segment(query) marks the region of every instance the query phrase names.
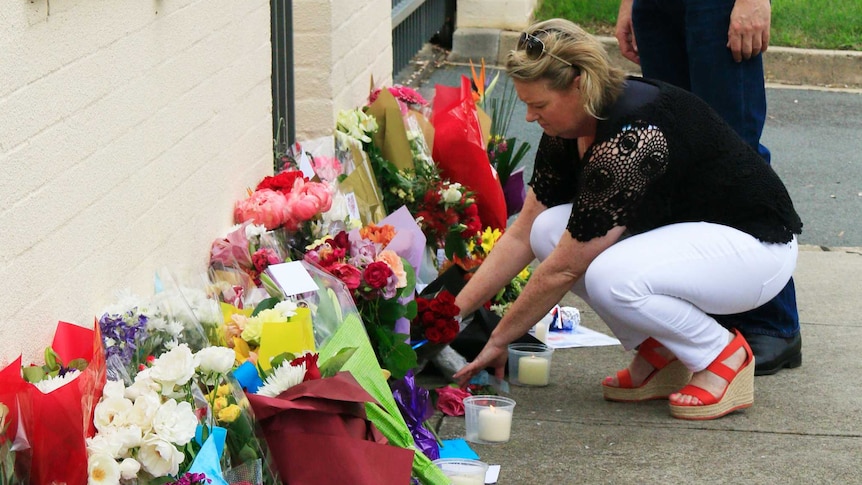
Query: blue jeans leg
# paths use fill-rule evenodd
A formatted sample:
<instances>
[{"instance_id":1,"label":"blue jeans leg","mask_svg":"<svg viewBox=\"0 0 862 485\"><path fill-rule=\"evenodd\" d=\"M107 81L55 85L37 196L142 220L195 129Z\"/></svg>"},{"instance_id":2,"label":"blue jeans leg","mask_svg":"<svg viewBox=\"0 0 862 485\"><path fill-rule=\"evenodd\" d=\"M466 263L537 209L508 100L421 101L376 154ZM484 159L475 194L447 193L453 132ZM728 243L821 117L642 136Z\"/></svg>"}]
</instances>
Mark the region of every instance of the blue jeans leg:
<instances>
[{"instance_id":1,"label":"blue jeans leg","mask_svg":"<svg viewBox=\"0 0 862 485\"><path fill-rule=\"evenodd\" d=\"M760 141L766 116L766 98L762 55L737 64L727 46L727 33L734 0L635 0L633 7L633 23L644 77L662 80L691 91L706 101L769 163L771 159L771 153ZM779 295L759 308L740 314L715 317L723 326L739 328L744 334L760 334L788 338L799 332L799 325L794 282L792 278Z\"/></svg>"}]
</instances>

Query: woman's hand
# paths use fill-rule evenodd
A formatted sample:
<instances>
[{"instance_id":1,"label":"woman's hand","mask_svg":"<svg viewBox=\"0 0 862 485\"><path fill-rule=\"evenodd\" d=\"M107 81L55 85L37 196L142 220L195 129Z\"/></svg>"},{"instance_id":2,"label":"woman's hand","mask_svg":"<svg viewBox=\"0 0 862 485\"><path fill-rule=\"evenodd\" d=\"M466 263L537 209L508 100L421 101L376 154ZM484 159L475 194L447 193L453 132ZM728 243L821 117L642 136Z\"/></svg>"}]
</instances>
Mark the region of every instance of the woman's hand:
<instances>
[{"instance_id":1,"label":"woman's hand","mask_svg":"<svg viewBox=\"0 0 862 485\"><path fill-rule=\"evenodd\" d=\"M454 374L453 377L461 388L466 388L472 378L473 377L488 367L493 367L495 376L501 380L505 378L505 366L507 362L508 353L505 345L501 346L491 339L473 361Z\"/></svg>"}]
</instances>

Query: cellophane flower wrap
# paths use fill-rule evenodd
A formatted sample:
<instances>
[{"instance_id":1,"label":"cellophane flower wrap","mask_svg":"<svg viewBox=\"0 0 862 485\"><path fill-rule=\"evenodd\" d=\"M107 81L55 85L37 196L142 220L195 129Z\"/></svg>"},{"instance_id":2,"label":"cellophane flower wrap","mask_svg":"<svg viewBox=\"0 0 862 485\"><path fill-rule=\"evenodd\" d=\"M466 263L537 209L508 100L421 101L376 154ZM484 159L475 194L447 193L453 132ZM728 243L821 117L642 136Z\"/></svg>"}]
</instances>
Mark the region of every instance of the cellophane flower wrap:
<instances>
[{"instance_id":1,"label":"cellophane flower wrap","mask_svg":"<svg viewBox=\"0 0 862 485\"><path fill-rule=\"evenodd\" d=\"M474 194L459 183L455 183L444 180L438 180L424 195L422 201L418 206L416 214L418 223L427 237L428 243L435 249L444 249L447 258L451 259L456 256L466 257L469 244L480 234L482 226Z\"/></svg>"},{"instance_id":2,"label":"cellophane flower wrap","mask_svg":"<svg viewBox=\"0 0 862 485\"><path fill-rule=\"evenodd\" d=\"M96 407L93 421L97 432L87 443L89 476L91 482L108 477L107 483L142 483L182 480L190 473L206 473L206 478L217 484L229 483L227 477L239 470L246 477L257 477L252 483L277 483L265 464L265 454L254 434L253 421L238 386L228 380L228 373L234 368L235 356L233 350L223 347L206 347L194 353L184 342L174 346L139 371L130 386L119 380L107 382L102 398ZM208 441L218 436L224 441L224 451L214 452Z\"/></svg>"},{"instance_id":3,"label":"cellophane flower wrap","mask_svg":"<svg viewBox=\"0 0 862 485\"><path fill-rule=\"evenodd\" d=\"M371 224L350 235L343 231L312 247L305 255L305 260L322 268L342 281L351 293L358 308L381 364L397 377L402 377L417 364L415 353L405 341L410 337L405 331L399 334L396 330L396 322L402 318L412 319L415 314L416 304L412 301L404 301L405 297L412 296L415 285L415 272L409 263L393 251L384 249L395 235L394 227L387 225L379 226Z\"/></svg>"},{"instance_id":4,"label":"cellophane flower wrap","mask_svg":"<svg viewBox=\"0 0 862 485\"><path fill-rule=\"evenodd\" d=\"M88 478L86 439L94 434L93 421L94 409L101 395L105 380L105 359L98 325L88 328L65 322L59 322L50 349L60 367L58 375L35 384L25 383L18 397L20 417L20 424L24 429L30 448L28 453L30 457L29 483L38 484L66 483L70 485L85 484ZM83 370L73 370L65 366L76 361L82 364ZM62 449L63 459L57 460L57 449Z\"/></svg>"},{"instance_id":5,"label":"cellophane flower wrap","mask_svg":"<svg viewBox=\"0 0 862 485\"><path fill-rule=\"evenodd\" d=\"M419 450L432 461L440 458L439 446L437 437L424 423L434 415L434 410L428 390L416 385L414 373L410 371L401 379L393 380L390 384L394 398Z\"/></svg>"}]
</instances>

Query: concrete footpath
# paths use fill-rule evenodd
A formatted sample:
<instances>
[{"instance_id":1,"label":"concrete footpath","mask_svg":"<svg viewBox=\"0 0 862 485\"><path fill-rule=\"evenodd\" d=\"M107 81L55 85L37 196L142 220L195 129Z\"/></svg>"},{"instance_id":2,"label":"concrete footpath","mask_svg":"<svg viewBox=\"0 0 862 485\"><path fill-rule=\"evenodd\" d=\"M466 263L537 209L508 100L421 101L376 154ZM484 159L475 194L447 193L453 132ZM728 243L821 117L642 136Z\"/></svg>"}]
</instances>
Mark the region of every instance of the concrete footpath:
<instances>
[{"instance_id":1,"label":"concrete footpath","mask_svg":"<svg viewBox=\"0 0 862 485\"><path fill-rule=\"evenodd\" d=\"M755 402L752 408L713 421L692 422L673 419L669 414L666 401L626 404L603 401L600 384L603 378L626 366L632 357L618 346L556 350L553 357L551 385L543 388L512 387L510 397L516 400L511 441L495 445L469 444L482 461L502 466L497 484L651 484L655 483L778 484L862 483L862 394L858 393L862 379L862 322L857 291L862 290L862 247L827 248L817 241L801 246L795 278L803 340L803 366L755 379ZM438 415L433 418L442 439L465 437L464 418ZM579 308L583 326L609 334L608 328L584 302L570 295L561 304ZM395 81L420 87L434 84L435 76L417 70ZM430 389L447 381L430 370L418 375L419 382ZM422 69L451 62L437 53L418 61ZM854 80L816 83L853 86ZM856 53L846 55L854 62L862 61ZM815 62L809 55L796 63ZM812 81L803 80L790 84L805 84ZM469 55L474 61L483 55Z\"/></svg>"},{"instance_id":2,"label":"concrete footpath","mask_svg":"<svg viewBox=\"0 0 862 485\"><path fill-rule=\"evenodd\" d=\"M795 277L803 341L803 367L756 378L754 406L713 421L697 422L677 420L669 416L667 400L632 404L603 401L600 384L603 378L626 366L632 357L619 346L559 349L553 355L550 386L542 388L511 387L510 397L516 401L511 441L495 445L469 444L484 462L502 466L497 484L664 484L668 483L789 484L862 483L859 473L862 460L862 399L860 392L862 326L857 293L862 286L862 249L846 248L828 251L816 246L802 246ZM439 415L435 419L441 439L464 438L465 418ZM609 330L589 307L572 295L562 303L580 309L583 327L610 334ZM419 382L431 389L445 382L438 374L420 374Z\"/></svg>"}]
</instances>

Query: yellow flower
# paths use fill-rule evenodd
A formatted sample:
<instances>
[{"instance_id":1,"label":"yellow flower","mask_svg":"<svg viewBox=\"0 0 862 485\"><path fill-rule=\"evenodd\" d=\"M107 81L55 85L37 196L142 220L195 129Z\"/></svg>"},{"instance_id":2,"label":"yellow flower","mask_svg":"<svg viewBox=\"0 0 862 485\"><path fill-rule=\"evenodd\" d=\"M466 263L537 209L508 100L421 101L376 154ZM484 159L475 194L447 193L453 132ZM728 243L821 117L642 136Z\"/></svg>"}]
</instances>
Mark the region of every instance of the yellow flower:
<instances>
[{"instance_id":1,"label":"yellow flower","mask_svg":"<svg viewBox=\"0 0 862 485\"><path fill-rule=\"evenodd\" d=\"M216 394L219 398L220 397L226 396L230 394L230 386L226 384L225 384L218 386Z\"/></svg>"},{"instance_id":2,"label":"yellow flower","mask_svg":"<svg viewBox=\"0 0 862 485\"><path fill-rule=\"evenodd\" d=\"M217 412L217 416L219 421L223 423L231 423L235 421L241 414L241 409L237 404L232 404Z\"/></svg>"},{"instance_id":3,"label":"yellow flower","mask_svg":"<svg viewBox=\"0 0 862 485\"><path fill-rule=\"evenodd\" d=\"M481 244L483 251L487 254L491 251L492 247L496 244L497 240L501 237L502 233L499 229L488 227L484 231L481 236Z\"/></svg>"},{"instance_id":4,"label":"yellow flower","mask_svg":"<svg viewBox=\"0 0 862 485\"><path fill-rule=\"evenodd\" d=\"M528 265L519 273L517 277L523 280L528 280L531 275L531 269Z\"/></svg>"},{"instance_id":5,"label":"yellow flower","mask_svg":"<svg viewBox=\"0 0 862 485\"><path fill-rule=\"evenodd\" d=\"M224 409L228 407L228 401L226 397L219 397L214 400L213 406L213 411L217 414L221 412Z\"/></svg>"}]
</instances>

